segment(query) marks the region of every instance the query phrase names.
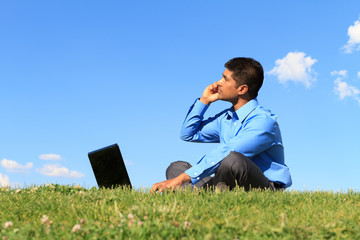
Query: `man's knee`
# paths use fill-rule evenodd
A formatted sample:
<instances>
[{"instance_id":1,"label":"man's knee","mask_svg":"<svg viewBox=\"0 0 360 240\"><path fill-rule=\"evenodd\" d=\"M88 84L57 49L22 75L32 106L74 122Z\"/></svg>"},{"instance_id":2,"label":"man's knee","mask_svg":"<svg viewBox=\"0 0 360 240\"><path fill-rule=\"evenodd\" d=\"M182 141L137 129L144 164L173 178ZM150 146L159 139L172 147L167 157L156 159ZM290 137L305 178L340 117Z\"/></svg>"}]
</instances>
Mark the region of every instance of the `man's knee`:
<instances>
[{"instance_id":1,"label":"man's knee","mask_svg":"<svg viewBox=\"0 0 360 240\"><path fill-rule=\"evenodd\" d=\"M247 157L240 153L232 151L232 152L228 153L230 154L222 160L219 167L223 171L229 171L232 175L236 175L240 172L244 172L246 171L248 166L247 163Z\"/></svg>"},{"instance_id":2,"label":"man's knee","mask_svg":"<svg viewBox=\"0 0 360 240\"><path fill-rule=\"evenodd\" d=\"M174 161L176 162L172 162L167 169L175 169L173 168L179 169L177 168L186 169L190 168L193 166L189 163L184 161Z\"/></svg>"},{"instance_id":3,"label":"man's knee","mask_svg":"<svg viewBox=\"0 0 360 240\"><path fill-rule=\"evenodd\" d=\"M188 169L192 167L193 166L189 163L184 161L176 161L171 163L166 170L166 177L167 179L171 179L176 177L187 170Z\"/></svg>"}]
</instances>

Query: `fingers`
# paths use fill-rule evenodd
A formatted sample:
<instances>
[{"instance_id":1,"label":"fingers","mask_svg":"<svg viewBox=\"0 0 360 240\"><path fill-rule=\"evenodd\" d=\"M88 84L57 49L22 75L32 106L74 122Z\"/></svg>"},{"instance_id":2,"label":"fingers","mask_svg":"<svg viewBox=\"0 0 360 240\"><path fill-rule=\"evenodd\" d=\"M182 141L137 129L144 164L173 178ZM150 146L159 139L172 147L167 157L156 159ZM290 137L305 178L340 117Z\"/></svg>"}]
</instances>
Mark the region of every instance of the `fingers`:
<instances>
[{"instance_id":1,"label":"fingers","mask_svg":"<svg viewBox=\"0 0 360 240\"><path fill-rule=\"evenodd\" d=\"M209 91L213 94L218 92L218 88L219 84L218 82L214 82L214 83L209 85Z\"/></svg>"},{"instance_id":2,"label":"fingers","mask_svg":"<svg viewBox=\"0 0 360 240\"><path fill-rule=\"evenodd\" d=\"M173 190L176 188L170 184L168 180L166 181L165 181L158 183L154 184L151 188L150 192L151 194L156 193L161 193L167 190Z\"/></svg>"},{"instance_id":3,"label":"fingers","mask_svg":"<svg viewBox=\"0 0 360 240\"><path fill-rule=\"evenodd\" d=\"M211 89L217 88L220 84L219 82L214 82L214 83L209 85Z\"/></svg>"},{"instance_id":4,"label":"fingers","mask_svg":"<svg viewBox=\"0 0 360 240\"><path fill-rule=\"evenodd\" d=\"M155 191L156 193L157 187L155 185L155 184L151 187L150 192L152 195Z\"/></svg>"},{"instance_id":5,"label":"fingers","mask_svg":"<svg viewBox=\"0 0 360 240\"><path fill-rule=\"evenodd\" d=\"M152 186L150 192L151 194L156 193L162 193L167 187L165 186L167 185L163 183L166 181L158 183L157 183Z\"/></svg>"},{"instance_id":6,"label":"fingers","mask_svg":"<svg viewBox=\"0 0 360 240\"><path fill-rule=\"evenodd\" d=\"M181 186L183 182L182 182L180 178L184 175L181 175L177 177L172 179L166 180L162 182L154 184L151 189L150 192L153 193L161 193L166 190L174 191L176 189ZM185 174L186 176L190 178L189 176Z\"/></svg>"},{"instance_id":7,"label":"fingers","mask_svg":"<svg viewBox=\"0 0 360 240\"><path fill-rule=\"evenodd\" d=\"M150 193L152 194L157 192L161 183L155 183L157 184L153 184L153 186L151 188Z\"/></svg>"}]
</instances>

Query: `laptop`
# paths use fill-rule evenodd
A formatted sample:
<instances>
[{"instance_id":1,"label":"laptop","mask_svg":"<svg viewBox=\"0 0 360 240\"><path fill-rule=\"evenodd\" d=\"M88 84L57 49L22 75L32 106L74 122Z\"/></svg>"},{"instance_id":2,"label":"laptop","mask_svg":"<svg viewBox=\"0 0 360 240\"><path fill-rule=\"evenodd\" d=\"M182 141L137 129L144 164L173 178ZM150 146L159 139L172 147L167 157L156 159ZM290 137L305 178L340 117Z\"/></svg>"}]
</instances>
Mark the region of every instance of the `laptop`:
<instances>
[{"instance_id":1,"label":"laptop","mask_svg":"<svg viewBox=\"0 0 360 240\"><path fill-rule=\"evenodd\" d=\"M113 188L121 186L125 186L131 188L131 184L120 150L118 144L114 144L109 146L87 153L99 188Z\"/></svg>"}]
</instances>

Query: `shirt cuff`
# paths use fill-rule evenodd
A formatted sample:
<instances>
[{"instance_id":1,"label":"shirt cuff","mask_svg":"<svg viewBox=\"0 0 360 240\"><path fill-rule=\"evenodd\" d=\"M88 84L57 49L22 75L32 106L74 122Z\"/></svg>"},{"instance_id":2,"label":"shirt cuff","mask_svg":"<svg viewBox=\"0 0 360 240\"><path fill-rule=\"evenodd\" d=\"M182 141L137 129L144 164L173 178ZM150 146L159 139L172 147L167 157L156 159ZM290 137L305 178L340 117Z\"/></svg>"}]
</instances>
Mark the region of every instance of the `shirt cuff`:
<instances>
[{"instance_id":1,"label":"shirt cuff","mask_svg":"<svg viewBox=\"0 0 360 240\"><path fill-rule=\"evenodd\" d=\"M191 181L193 185L195 184L202 179L200 175L204 172L200 169L199 169L197 165L194 166L185 171L185 173L191 177Z\"/></svg>"},{"instance_id":2,"label":"shirt cuff","mask_svg":"<svg viewBox=\"0 0 360 240\"><path fill-rule=\"evenodd\" d=\"M208 105L207 105L200 101L200 99L196 99L196 100L192 108L191 112L199 114L201 116L203 116L208 108L210 106Z\"/></svg>"}]
</instances>

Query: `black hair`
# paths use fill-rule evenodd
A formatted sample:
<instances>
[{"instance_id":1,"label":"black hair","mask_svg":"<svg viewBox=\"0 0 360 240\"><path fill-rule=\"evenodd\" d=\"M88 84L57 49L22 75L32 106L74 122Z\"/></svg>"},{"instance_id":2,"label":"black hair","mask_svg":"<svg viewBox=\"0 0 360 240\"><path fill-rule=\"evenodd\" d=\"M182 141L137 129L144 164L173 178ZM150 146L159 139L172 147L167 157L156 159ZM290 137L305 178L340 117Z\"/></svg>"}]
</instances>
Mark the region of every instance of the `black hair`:
<instances>
[{"instance_id":1,"label":"black hair","mask_svg":"<svg viewBox=\"0 0 360 240\"><path fill-rule=\"evenodd\" d=\"M263 69L262 65L257 61L251 58L237 57L239 58L234 58L225 63L225 67L232 72L232 78L237 82L239 86L244 84L248 86L248 92L251 99L258 97L258 92L261 87L263 83L264 76Z\"/></svg>"}]
</instances>

